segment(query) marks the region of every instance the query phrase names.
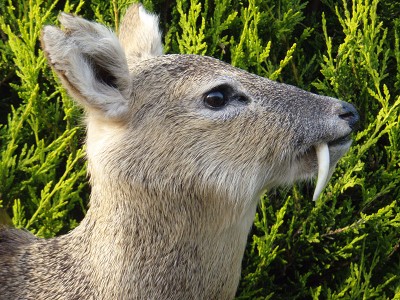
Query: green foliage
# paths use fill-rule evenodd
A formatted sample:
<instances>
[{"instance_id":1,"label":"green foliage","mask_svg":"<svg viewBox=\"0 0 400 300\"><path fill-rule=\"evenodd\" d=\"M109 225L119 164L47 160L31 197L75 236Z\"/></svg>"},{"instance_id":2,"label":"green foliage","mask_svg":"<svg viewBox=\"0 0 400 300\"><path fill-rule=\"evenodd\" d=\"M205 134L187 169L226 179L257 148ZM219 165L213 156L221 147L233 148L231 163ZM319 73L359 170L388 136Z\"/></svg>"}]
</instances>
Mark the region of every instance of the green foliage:
<instances>
[{"instance_id":1,"label":"green foliage","mask_svg":"<svg viewBox=\"0 0 400 300\"><path fill-rule=\"evenodd\" d=\"M243 262L243 274L237 295L237 299L400 299L400 207L400 93L400 7L396 1L363 0L342 1L258 0L203 0L148 0L143 3L150 10L159 13L165 40L165 51L171 53L191 53L213 56L260 75L298 85L302 88L350 101L357 106L361 114L362 125L349 152L339 163L330 183L316 204L311 201L312 187L299 185L290 190L275 190L262 197ZM118 29L121 17L132 0L82 1L8 0L0 4L0 137L0 203L12 218L14 225L24 227L40 236L49 237L71 230L83 216L88 198L82 145L83 133L80 126L80 113L54 78L39 47L40 28L45 24L54 23L59 10L79 13Z\"/></svg>"},{"instance_id":2,"label":"green foliage","mask_svg":"<svg viewBox=\"0 0 400 300\"><path fill-rule=\"evenodd\" d=\"M15 226L27 228L39 236L50 237L62 230L66 231L77 225L73 215L68 215L78 206L83 207L82 199L85 175L84 154L79 145L79 129L77 125L78 113L72 102L53 79L42 51L38 49L38 39L43 25L47 22L55 22L54 11L57 2L32 1L20 3L15 8L10 0L3 8L0 19L0 27L4 37L3 47L10 57L4 56L1 64L13 74L3 80L10 85L12 97L18 97L18 101L13 100L7 119L1 120L3 124L1 128L0 197L5 208L13 212L12 219ZM67 2L66 7L70 7Z\"/></svg>"},{"instance_id":3,"label":"green foliage","mask_svg":"<svg viewBox=\"0 0 400 300\"><path fill-rule=\"evenodd\" d=\"M205 41L204 42L205 37L204 33L205 27L205 18L201 16L201 24L199 29L196 24L200 16L201 8L201 4L194 0L190 0L190 9L187 14L183 10L182 5L182 1L178 0L177 3L177 10L180 15L180 19L179 24L182 29L182 32L179 36L177 33L177 40L179 47L179 53L186 53L204 55L207 50L207 45Z\"/></svg>"}]
</instances>

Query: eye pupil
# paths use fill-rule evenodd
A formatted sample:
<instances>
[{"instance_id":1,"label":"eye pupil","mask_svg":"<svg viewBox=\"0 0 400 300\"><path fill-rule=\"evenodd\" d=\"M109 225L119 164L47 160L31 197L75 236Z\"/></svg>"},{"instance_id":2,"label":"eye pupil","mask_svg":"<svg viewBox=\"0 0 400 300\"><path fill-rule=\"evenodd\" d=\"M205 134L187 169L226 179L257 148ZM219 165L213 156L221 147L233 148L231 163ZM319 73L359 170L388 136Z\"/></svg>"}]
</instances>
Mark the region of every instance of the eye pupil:
<instances>
[{"instance_id":1,"label":"eye pupil","mask_svg":"<svg viewBox=\"0 0 400 300\"><path fill-rule=\"evenodd\" d=\"M227 100L223 93L218 91L213 91L215 92L211 92L206 95L204 101L206 105L212 108L219 108L225 106L225 105L227 102Z\"/></svg>"}]
</instances>

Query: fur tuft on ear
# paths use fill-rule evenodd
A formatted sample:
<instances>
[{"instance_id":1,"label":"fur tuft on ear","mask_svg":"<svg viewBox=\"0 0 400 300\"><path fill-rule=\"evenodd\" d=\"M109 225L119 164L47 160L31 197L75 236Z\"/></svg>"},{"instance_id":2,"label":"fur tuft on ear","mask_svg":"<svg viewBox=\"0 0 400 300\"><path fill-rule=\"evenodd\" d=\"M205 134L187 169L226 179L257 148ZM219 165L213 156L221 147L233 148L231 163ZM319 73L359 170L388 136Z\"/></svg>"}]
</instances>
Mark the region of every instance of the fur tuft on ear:
<instances>
[{"instance_id":1,"label":"fur tuft on ear","mask_svg":"<svg viewBox=\"0 0 400 300\"><path fill-rule=\"evenodd\" d=\"M69 14L62 13L59 18L64 30L51 26L44 27L41 38L42 46L50 64L58 75L70 94L82 104L88 112L110 119L121 119L126 115L128 108L128 99L131 92L131 82L125 54L115 34L104 26Z\"/></svg>"},{"instance_id":2,"label":"fur tuft on ear","mask_svg":"<svg viewBox=\"0 0 400 300\"><path fill-rule=\"evenodd\" d=\"M134 65L135 61L144 59L155 56L162 55L163 53L163 48L161 38L161 33L158 24L158 17L146 11L141 4L133 4L128 9L122 21L119 33L119 39L127 55L128 64L131 69Z\"/></svg>"}]
</instances>

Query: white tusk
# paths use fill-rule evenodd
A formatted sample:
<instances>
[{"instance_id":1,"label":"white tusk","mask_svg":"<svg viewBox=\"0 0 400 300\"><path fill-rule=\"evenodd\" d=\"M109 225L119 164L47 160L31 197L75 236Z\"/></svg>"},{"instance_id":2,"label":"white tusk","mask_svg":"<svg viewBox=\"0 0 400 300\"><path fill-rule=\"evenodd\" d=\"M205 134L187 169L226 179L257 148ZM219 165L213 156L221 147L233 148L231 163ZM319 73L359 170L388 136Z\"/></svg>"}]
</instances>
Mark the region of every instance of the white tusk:
<instances>
[{"instance_id":1,"label":"white tusk","mask_svg":"<svg viewBox=\"0 0 400 300\"><path fill-rule=\"evenodd\" d=\"M325 187L328 180L330 163L329 149L327 143L323 143L321 144L320 144L315 147L317 156L318 164L318 178L313 197L313 201L316 201L322 192Z\"/></svg>"}]
</instances>

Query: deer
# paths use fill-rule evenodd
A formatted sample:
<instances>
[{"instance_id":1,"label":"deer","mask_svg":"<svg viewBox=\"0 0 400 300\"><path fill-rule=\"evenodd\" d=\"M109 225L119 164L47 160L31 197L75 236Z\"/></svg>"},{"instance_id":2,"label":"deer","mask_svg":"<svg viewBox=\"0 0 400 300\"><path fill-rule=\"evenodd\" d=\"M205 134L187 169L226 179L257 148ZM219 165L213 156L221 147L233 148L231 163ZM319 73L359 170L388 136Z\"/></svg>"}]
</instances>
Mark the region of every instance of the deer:
<instances>
[{"instance_id":1,"label":"deer","mask_svg":"<svg viewBox=\"0 0 400 300\"><path fill-rule=\"evenodd\" d=\"M264 191L318 177L313 199L317 200L331 176L339 159L348 151L359 115L353 105L331 97L314 94L301 89L252 74L211 57L194 55L164 54L157 16L145 10L141 4L133 4L128 9L117 34L107 27L71 14L61 13L59 17L63 29L49 25L43 28L41 39L42 47L50 65L67 91L85 111L88 172L91 186L90 205L86 215L78 226L65 235L47 239L39 238L25 230L3 227L0 231L0 299L233 299L239 282L244 251L259 200Z\"/></svg>"}]
</instances>

